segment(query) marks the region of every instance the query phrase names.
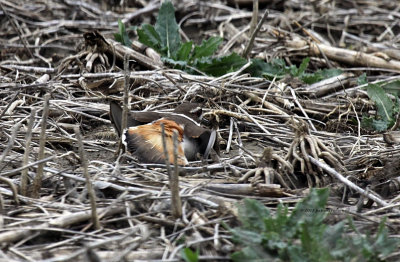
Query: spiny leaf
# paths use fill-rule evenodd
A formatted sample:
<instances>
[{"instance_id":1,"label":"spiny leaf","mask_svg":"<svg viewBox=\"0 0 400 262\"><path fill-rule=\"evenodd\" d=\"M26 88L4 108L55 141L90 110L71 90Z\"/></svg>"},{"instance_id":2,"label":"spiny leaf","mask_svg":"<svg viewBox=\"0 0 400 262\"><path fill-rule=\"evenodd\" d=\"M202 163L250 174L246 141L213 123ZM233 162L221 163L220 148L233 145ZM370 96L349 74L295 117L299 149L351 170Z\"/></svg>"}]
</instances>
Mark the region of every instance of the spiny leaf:
<instances>
[{"instance_id":1,"label":"spiny leaf","mask_svg":"<svg viewBox=\"0 0 400 262\"><path fill-rule=\"evenodd\" d=\"M370 129L374 129L374 118L371 116L367 117L369 116L363 116L362 120L361 118L361 123L362 127ZM385 129L383 129L384 131L387 127L387 122L385 125Z\"/></svg>"},{"instance_id":2,"label":"spiny leaf","mask_svg":"<svg viewBox=\"0 0 400 262\"><path fill-rule=\"evenodd\" d=\"M329 191L327 187L319 190L312 189L309 195L296 205L296 207L291 215L290 219L292 224L310 223L315 225L321 223L326 216L325 206L329 195Z\"/></svg>"},{"instance_id":3,"label":"spiny leaf","mask_svg":"<svg viewBox=\"0 0 400 262\"><path fill-rule=\"evenodd\" d=\"M395 121L395 117L400 109L399 103L399 99L397 96L394 102L390 99L386 92L391 91L396 97L399 93L400 82L395 81L388 84L368 84L366 88L369 98L374 101L377 109L377 114L375 119L370 117L367 119L363 116L362 123L363 127L368 127L378 131L383 131L394 125ZM357 81L358 85L367 83L366 77L365 73L359 77Z\"/></svg>"},{"instance_id":4,"label":"spiny leaf","mask_svg":"<svg viewBox=\"0 0 400 262\"><path fill-rule=\"evenodd\" d=\"M176 54L179 49L181 44L181 40L179 32L179 27L175 19L175 13L173 5L170 1L165 1L161 5L155 26L155 29L159 35L161 40L161 47L163 48L165 47L167 51L167 58L176 58Z\"/></svg>"},{"instance_id":5,"label":"spiny leaf","mask_svg":"<svg viewBox=\"0 0 400 262\"><path fill-rule=\"evenodd\" d=\"M233 261L238 262L244 262L242 261L250 262L271 261L273 261L273 257L259 247L253 246L251 247L249 246L244 248L240 251L233 253L231 257Z\"/></svg>"},{"instance_id":6,"label":"spiny leaf","mask_svg":"<svg viewBox=\"0 0 400 262\"><path fill-rule=\"evenodd\" d=\"M306 73L299 77L304 82L308 84L312 84L323 80L326 79L342 74L343 71L339 69L325 69L321 70L317 70L316 72L312 73Z\"/></svg>"},{"instance_id":7,"label":"spiny leaf","mask_svg":"<svg viewBox=\"0 0 400 262\"><path fill-rule=\"evenodd\" d=\"M387 130L390 125L391 127L391 121L384 120L380 119L376 120L378 119L373 119L372 122L372 126L374 130L379 131L383 131Z\"/></svg>"},{"instance_id":8,"label":"spiny leaf","mask_svg":"<svg viewBox=\"0 0 400 262\"><path fill-rule=\"evenodd\" d=\"M270 216L269 210L260 202L252 199L244 199L243 204L238 207L238 210L239 218L243 224L244 228L251 229L258 231L259 230L260 231L265 230L265 225L263 221L265 218Z\"/></svg>"},{"instance_id":9,"label":"spiny leaf","mask_svg":"<svg viewBox=\"0 0 400 262\"><path fill-rule=\"evenodd\" d=\"M252 59L252 64L245 70L253 76L258 77L264 77L270 80L274 78L280 79L284 77L287 73L286 69L285 68L285 62L281 59L275 59L270 62L266 62L260 59Z\"/></svg>"},{"instance_id":10,"label":"spiny leaf","mask_svg":"<svg viewBox=\"0 0 400 262\"><path fill-rule=\"evenodd\" d=\"M258 232L263 232L254 230L254 228L251 230L245 230L240 228L236 228L231 230L234 236L234 240L240 243L248 245L261 244L263 239L262 235ZM262 221L262 217L258 218Z\"/></svg>"},{"instance_id":11,"label":"spiny leaf","mask_svg":"<svg viewBox=\"0 0 400 262\"><path fill-rule=\"evenodd\" d=\"M227 56L214 58L210 59L211 58L205 58L195 61L194 66L203 72L209 75L216 76L220 76L227 73L237 70L246 64L247 60L241 57L235 53L230 54L232 55Z\"/></svg>"},{"instance_id":12,"label":"spiny leaf","mask_svg":"<svg viewBox=\"0 0 400 262\"><path fill-rule=\"evenodd\" d=\"M229 229L234 235L233 239L242 245L243 249L232 254L231 258L235 261L279 261L321 261L379 261L381 255L387 255L394 251L400 242L388 237L387 229L384 225L384 220L380 225L376 236L364 235L357 231L351 218L347 222L343 221L331 226L324 224L323 220L327 213L325 207L329 194L328 189L324 189L312 189L308 196L298 203L290 215L286 212L288 207L280 206L276 215L272 216L263 204L254 200L245 200L243 205L239 207L239 219L244 224L242 228ZM349 229L357 232L353 235L345 235Z\"/></svg>"},{"instance_id":13,"label":"spiny leaf","mask_svg":"<svg viewBox=\"0 0 400 262\"><path fill-rule=\"evenodd\" d=\"M161 38L153 26L148 24L143 24L141 28L136 30L139 37L139 41L144 44L160 53L162 48Z\"/></svg>"},{"instance_id":14,"label":"spiny leaf","mask_svg":"<svg viewBox=\"0 0 400 262\"><path fill-rule=\"evenodd\" d=\"M302 62L297 70L294 70L294 74L293 72L292 76L298 76L296 77L302 76L305 72L306 68L307 69L310 59L311 58L307 57L303 59Z\"/></svg>"},{"instance_id":15,"label":"spiny leaf","mask_svg":"<svg viewBox=\"0 0 400 262\"><path fill-rule=\"evenodd\" d=\"M385 223L387 219L386 220L386 216L380 223L375 239L374 246L376 250L381 252L381 254L385 256L390 254L392 251L396 249L399 243L399 240L389 238L388 231L387 227L386 227Z\"/></svg>"},{"instance_id":16,"label":"spiny leaf","mask_svg":"<svg viewBox=\"0 0 400 262\"><path fill-rule=\"evenodd\" d=\"M211 37L207 40L203 40L201 45L199 46L195 46L194 50L193 59L198 59L204 57L212 56L217 50L223 39L220 37Z\"/></svg>"},{"instance_id":17,"label":"spiny leaf","mask_svg":"<svg viewBox=\"0 0 400 262\"><path fill-rule=\"evenodd\" d=\"M183 61L188 61L190 57L190 52L191 54L192 48L193 43L192 40L181 45L179 51L178 49L176 60Z\"/></svg>"},{"instance_id":18,"label":"spiny leaf","mask_svg":"<svg viewBox=\"0 0 400 262\"><path fill-rule=\"evenodd\" d=\"M393 107L394 105L391 99L388 97L383 88L377 85L373 84L369 84L367 87L367 91L368 95L372 101L373 100L376 104L377 110L378 115L384 120L386 120L391 121L393 116Z\"/></svg>"},{"instance_id":19,"label":"spiny leaf","mask_svg":"<svg viewBox=\"0 0 400 262\"><path fill-rule=\"evenodd\" d=\"M174 66L173 67L173 68L182 69L186 69L184 68L188 65L187 61L181 60L175 60L170 58L162 57L161 56L161 60L166 64Z\"/></svg>"}]
</instances>

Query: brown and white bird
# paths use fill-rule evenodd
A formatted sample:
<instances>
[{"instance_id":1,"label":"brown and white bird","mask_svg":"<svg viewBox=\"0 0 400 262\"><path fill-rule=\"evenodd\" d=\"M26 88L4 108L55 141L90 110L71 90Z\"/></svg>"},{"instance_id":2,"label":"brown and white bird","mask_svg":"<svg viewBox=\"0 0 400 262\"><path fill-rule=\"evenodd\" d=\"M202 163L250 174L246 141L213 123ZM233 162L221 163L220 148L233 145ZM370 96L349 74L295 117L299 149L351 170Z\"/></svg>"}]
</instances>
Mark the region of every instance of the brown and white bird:
<instances>
[{"instance_id":1,"label":"brown and white bird","mask_svg":"<svg viewBox=\"0 0 400 262\"><path fill-rule=\"evenodd\" d=\"M216 131L202 127L199 122L202 114L202 110L198 103L183 103L177 107L171 112L159 112L149 111L143 112L137 111L129 112L127 120L127 129L121 131L122 117L122 108L115 102L110 102L110 118L127 151L135 155L139 161L147 163L165 163L164 152L162 141L162 136L161 125L164 125L164 129L166 145L166 149L170 163L174 163L173 150L173 133L176 131L178 143L177 151L178 161L178 165L187 165L189 161L197 160L199 156L204 158L208 158L209 153L214 146L216 138Z\"/></svg>"}]
</instances>

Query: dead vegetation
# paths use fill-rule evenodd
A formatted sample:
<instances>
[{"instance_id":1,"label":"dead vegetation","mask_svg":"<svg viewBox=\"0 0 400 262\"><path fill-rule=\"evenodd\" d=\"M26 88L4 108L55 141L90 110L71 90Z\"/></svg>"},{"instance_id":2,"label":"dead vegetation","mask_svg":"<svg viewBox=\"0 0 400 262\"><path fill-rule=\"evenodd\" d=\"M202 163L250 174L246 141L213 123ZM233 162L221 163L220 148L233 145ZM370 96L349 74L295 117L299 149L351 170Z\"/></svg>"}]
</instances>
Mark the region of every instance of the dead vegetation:
<instances>
[{"instance_id":1,"label":"dead vegetation","mask_svg":"<svg viewBox=\"0 0 400 262\"><path fill-rule=\"evenodd\" d=\"M291 204L298 202L308 191L309 187L331 187L329 207L344 211L329 217L334 220L343 219L342 214L354 215L355 225L375 231L382 216L388 216L386 224L393 233L399 230L399 209L400 145L393 137L397 134L388 132L384 138L380 132L365 129L361 123L363 115L375 115L377 109L357 80L362 73L367 73L369 83L392 83L399 80L400 64L399 48L400 14L396 1L259 1L258 21L263 15L262 9L270 12L251 42L251 35L257 24L252 22L252 1L178 1L174 3L183 39L193 39L198 42L213 35L223 36L224 43L218 54L235 52L242 55L252 42L248 57L270 61L275 58L283 58L288 65L299 65L304 57L310 57L309 72L324 68L342 68L343 74L309 85L294 77L269 80L244 73L245 68L217 77L190 74L164 66L158 54L138 43L134 32L130 36L133 42L132 50L115 41L113 36L118 30L118 18L128 26L154 22L160 3L156 1L124 1L124 7L113 1L31 1L1 0L0 111L1 130L0 157L1 228L0 233L0 261L45 261L94 260L96 256L102 261L178 261L182 247L199 248L201 260L215 261L228 259L235 246L221 223L236 225L236 203L245 197L256 198L274 209L279 202ZM116 154L119 142L108 117L109 101L122 101L124 86L124 56L129 57L129 102L132 110L170 110L183 101L202 102L209 125L219 131L220 154L210 162L198 161L180 169L179 192L182 203L182 216L176 220L171 213L169 178L164 165L144 164L125 154ZM395 260L399 254L393 254L388 258Z\"/></svg>"}]
</instances>

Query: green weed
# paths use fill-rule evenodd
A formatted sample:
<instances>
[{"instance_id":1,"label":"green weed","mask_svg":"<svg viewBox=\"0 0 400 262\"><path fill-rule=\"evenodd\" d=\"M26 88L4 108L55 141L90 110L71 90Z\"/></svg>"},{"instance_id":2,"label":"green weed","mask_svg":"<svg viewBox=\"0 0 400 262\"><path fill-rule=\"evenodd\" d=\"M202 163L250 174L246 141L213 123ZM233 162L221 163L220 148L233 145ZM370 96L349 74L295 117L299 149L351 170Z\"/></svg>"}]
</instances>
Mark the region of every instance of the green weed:
<instances>
[{"instance_id":1,"label":"green weed","mask_svg":"<svg viewBox=\"0 0 400 262\"><path fill-rule=\"evenodd\" d=\"M209 75L218 76L238 69L244 65L247 61L241 57L235 54L227 55L229 56L213 57L222 42L222 38L218 37L211 37L207 40L203 40L200 45L196 45L191 41L183 43L180 38L179 27L176 21L175 16L174 8L171 2L166 1L161 5L155 26L147 24L142 25L137 31L140 42L152 48L161 54L163 62L172 66L172 67L181 69L191 73L196 73L200 71Z\"/></svg>"},{"instance_id":2,"label":"green weed","mask_svg":"<svg viewBox=\"0 0 400 262\"><path fill-rule=\"evenodd\" d=\"M341 74L343 70L337 69L328 69L318 70L313 73L307 73L306 70L310 61L310 57L305 57L299 67L295 65L287 66L283 59L275 59L268 63L260 59L253 59L252 64L247 70L252 76L263 77L271 80L275 78L279 80L289 75L293 77L297 77L305 83L312 84L318 82L327 78L333 77Z\"/></svg>"},{"instance_id":3,"label":"green weed","mask_svg":"<svg viewBox=\"0 0 400 262\"><path fill-rule=\"evenodd\" d=\"M380 84L374 84L368 83L366 77L365 73L359 77L357 81L359 85L368 84L365 88L369 97L375 104L377 111L375 116L363 117L362 122L363 127L372 129L378 131L384 131L391 127L395 124L397 114L399 113L400 108L398 99L400 83L398 81L387 84L388 83ZM397 100L393 101L388 95L388 93L393 93Z\"/></svg>"},{"instance_id":4,"label":"green weed","mask_svg":"<svg viewBox=\"0 0 400 262\"><path fill-rule=\"evenodd\" d=\"M347 222L342 221L334 225L328 225L323 222L328 213L325 207L329 193L328 189L313 189L305 199L298 203L291 214L286 206L280 204L274 217L263 204L255 200L245 199L243 205L239 206L239 220L243 223L241 227L230 229L233 235L233 239L244 248L232 254L233 261L319 261L382 261L382 257L388 255L398 247L399 241L388 237L388 232L384 225L385 219L380 223L378 231L374 236L362 234L356 230L351 219ZM350 230L354 230L356 234L348 234Z\"/></svg>"},{"instance_id":5,"label":"green weed","mask_svg":"<svg viewBox=\"0 0 400 262\"><path fill-rule=\"evenodd\" d=\"M236 71L245 65L249 61L234 52L229 55L216 56L216 53L223 40L221 37L211 37L204 41L199 45L194 44L193 41L182 42L179 32L179 27L176 21L174 7L170 1L164 1L160 8L155 25L143 24L137 31L140 42L152 48L160 54L164 63L169 65L174 68L180 69L193 74L203 73L209 75L216 76L220 76L230 72ZM253 76L264 77L268 79L278 78L279 80L287 75L298 77L306 83L314 83L326 78L340 74L342 70L334 69L329 69L319 70L314 73L305 73L310 58L306 58L298 68L294 65L287 67L283 59L276 59L268 63L260 59L254 59L250 60L251 64L244 72L251 74ZM116 40L124 44L129 44L124 26L119 23L119 34L115 34Z\"/></svg>"},{"instance_id":6,"label":"green weed","mask_svg":"<svg viewBox=\"0 0 400 262\"><path fill-rule=\"evenodd\" d=\"M119 32L114 34L114 36L115 40L121 43L126 46L131 47L132 43L131 40L130 40L126 29L124 24L119 18L118 23Z\"/></svg>"}]
</instances>

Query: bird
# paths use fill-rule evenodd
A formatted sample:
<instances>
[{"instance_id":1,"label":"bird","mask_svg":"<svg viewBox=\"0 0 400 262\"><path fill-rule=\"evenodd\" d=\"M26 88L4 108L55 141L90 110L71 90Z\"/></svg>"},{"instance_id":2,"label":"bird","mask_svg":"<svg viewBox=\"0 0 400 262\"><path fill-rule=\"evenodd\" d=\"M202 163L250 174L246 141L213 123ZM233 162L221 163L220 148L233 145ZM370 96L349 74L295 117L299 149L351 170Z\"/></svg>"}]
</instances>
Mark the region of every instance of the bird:
<instances>
[{"instance_id":1,"label":"bird","mask_svg":"<svg viewBox=\"0 0 400 262\"><path fill-rule=\"evenodd\" d=\"M169 163L174 164L173 143L173 137L174 131L177 135L177 164L183 166L187 165L189 161L199 160L199 156L207 159L211 150L216 143L216 131L202 127L200 123L202 112L201 104L185 102L176 107L172 112L144 111L132 111L128 113L127 120L127 128L122 131L122 117L123 111L121 107L118 103L111 101L109 115L114 127L125 146L125 150L136 156L140 162L147 163L165 163L165 156L162 141L162 126L164 126L166 149Z\"/></svg>"}]
</instances>

